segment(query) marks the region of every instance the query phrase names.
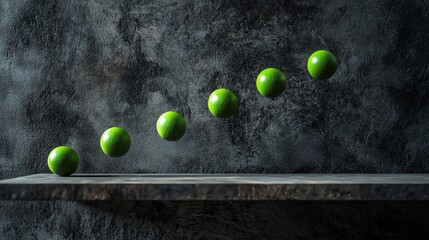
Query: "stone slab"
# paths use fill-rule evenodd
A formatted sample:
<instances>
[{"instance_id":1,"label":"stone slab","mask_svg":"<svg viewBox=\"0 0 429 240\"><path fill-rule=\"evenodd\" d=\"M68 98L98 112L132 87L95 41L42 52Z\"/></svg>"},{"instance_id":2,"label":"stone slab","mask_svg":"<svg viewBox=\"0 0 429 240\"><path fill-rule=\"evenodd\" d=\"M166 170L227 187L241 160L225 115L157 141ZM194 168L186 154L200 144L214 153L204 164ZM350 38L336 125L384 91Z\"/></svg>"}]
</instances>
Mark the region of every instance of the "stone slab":
<instances>
[{"instance_id":1,"label":"stone slab","mask_svg":"<svg viewBox=\"0 0 429 240\"><path fill-rule=\"evenodd\" d=\"M61 177L51 174L37 174L0 181L0 200L169 200L299 200L429 200L429 174L76 174L69 177Z\"/></svg>"}]
</instances>

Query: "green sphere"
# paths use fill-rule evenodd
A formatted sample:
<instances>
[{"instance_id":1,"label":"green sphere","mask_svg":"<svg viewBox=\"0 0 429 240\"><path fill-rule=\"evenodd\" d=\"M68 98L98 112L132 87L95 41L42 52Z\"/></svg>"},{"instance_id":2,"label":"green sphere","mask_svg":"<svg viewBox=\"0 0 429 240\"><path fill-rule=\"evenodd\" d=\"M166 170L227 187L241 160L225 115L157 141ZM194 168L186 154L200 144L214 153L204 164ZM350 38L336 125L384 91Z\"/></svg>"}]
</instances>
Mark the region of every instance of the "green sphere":
<instances>
[{"instance_id":1,"label":"green sphere","mask_svg":"<svg viewBox=\"0 0 429 240\"><path fill-rule=\"evenodd\" d=\"M236 96L233 92L229 90L224 88L220 88L220 89L215 90L210 96L208 100L208 108L212 115L221 118L226 118L230 117L237 111L238 107L238 100Z\"/></svg>"},{"instance_id":2,"label":"green sphere","mask_svg":"<svg viewBox=\"0 0 429 240\"><path fill-rule=\"evenodd\" d=\"M157 131L160 137L168 141L174 141L178 140L183 137L186 131L186 122L183 116L177 112L171 111L163 113L158 119L157 124Z\"/></svg>"},{"instance_id":3,"label":"green sphere","mask_svg":"<svg viewBox=\"0 0 429 240\"><path fill-rule=\"evenodd\" d=\"M285 74L279 70L275 68L267 68L260 72L257 78L256 83L257 89L262 96L270 98L274 98L278 96L282 93L284 92L287 82L287 80Z\"/></svg>"},{"instance_id":4,"label":"green sphere","mask_svg":"<svg viewBox=\"0 0 429 240\"><path fill-rule=\"evenodd\" d=\"M313 53L308 60L307 65L308 71L312 77L318 80L326 80L333 76L335 73L338 67L339 63L337 59L331 52L324 50L320 50Z\"/></svg>"},{"instance_id":5,"label":"green sphere","mask_svg":"<svg viewBox=\"0 0 429 240\"><path fill-rule=\"evenodd\" d=\"M60 176L68 176L74 173L77 169L79 165L79 157L75 150L69 147L65 146L60 146L58 147L57 147L51 151L48 157L48 166L51 172Z\"/></svg>"},{"instance_id":6,"label":"green sphere","mask_svg":"<svg viewBox=\"0 0 429 240\"><path fill-rule=\"evenodd\" d=\"M107 156L114 157L120 157L126 154L130 148L131 144L131 139L129 134L123 129L119 127L114 127L107 129L102 135L100 141L100 145L102 150Z\"/></svg>"}]
</instances>

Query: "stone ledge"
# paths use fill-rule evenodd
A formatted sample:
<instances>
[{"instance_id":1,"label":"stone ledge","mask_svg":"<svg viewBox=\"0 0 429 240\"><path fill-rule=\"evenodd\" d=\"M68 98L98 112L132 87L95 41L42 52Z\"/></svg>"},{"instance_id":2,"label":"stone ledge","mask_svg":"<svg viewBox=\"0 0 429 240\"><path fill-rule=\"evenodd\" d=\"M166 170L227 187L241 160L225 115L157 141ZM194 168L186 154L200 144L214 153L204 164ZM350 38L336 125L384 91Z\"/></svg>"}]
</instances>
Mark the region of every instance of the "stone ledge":
<instances>
[{"instance_id":1,"label":"stone ledge","mask_svg":"<svg viewBox=\"0 0 429 240\"><path fill-rule=\"evenodd\" d=\"M0 200L166 200L170 201L181 200L429 200L429 174L76 174L69 177L61 177L51 174L38 174L0 181Z\"/></svg>"}]
</instances>

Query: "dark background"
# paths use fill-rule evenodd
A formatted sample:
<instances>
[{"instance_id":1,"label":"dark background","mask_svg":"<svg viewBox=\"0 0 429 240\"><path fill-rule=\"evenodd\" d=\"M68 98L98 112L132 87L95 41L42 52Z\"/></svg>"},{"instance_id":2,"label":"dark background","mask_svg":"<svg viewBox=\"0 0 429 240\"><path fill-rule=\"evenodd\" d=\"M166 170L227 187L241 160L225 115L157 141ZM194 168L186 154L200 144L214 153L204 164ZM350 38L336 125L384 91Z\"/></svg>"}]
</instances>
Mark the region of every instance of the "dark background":
<instances>
[{"instance_id":1,"label":"dark background","mask_svg":"<svg viewBox=\"0 0 429 240\"><path fill-rule=\"evenodd\" d=\"M429 1L368 1L257 1L253 0L183 1L158 0L144 1L94 0L90 1L0 0L0 179L49 172L46 161L49 151L59 145L68 145L77 150L81 158L80 173L238 173L429 173ZM426 239L429 225L429 205L421 202L393 203L371 202L91 202L43 202L0 202L0 222L2 239L319 239ZM105 157L99 147L99 136L110 126L121 126L129 132L133 142L128 155L118 159ZM342 62L337 72L330 80L323 82L311 79L305 68L309 54L319 49L328 49ZM276 67L284 71L289 81L285 93L274 100L264 98L255 90L256 75L265 67ZM207 100L211 92L220 87L231 88L239 98L239 112L230 119L215 119L207 110ZM188 129L184 137L176 142L167 142L158 137L155 126L158 115L171 110L180 111L187 119Z\"/></svg>"}]
</instances>

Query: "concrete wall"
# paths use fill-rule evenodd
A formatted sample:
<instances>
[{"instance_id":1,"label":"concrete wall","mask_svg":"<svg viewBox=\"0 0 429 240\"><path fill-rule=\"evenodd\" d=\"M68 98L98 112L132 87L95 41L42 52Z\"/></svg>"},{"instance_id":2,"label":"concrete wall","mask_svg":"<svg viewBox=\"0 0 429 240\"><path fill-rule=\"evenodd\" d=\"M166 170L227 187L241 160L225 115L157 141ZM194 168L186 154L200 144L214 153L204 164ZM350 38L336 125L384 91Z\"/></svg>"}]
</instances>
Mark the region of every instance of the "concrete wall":
<instances>
[{"instance_id":1,"label":"concrete wall","mask_svg":"<svg viewBox=\"0 0 429 240\"><path fill-rule=\"evenodd\" d=\"M429 172L429 62L426 57L429 46L429 1L340 1L258 1L254 0L182 1L157 0L143 1L104 1L0 0L0 179L38 173L49 172L46 162L47 155L56 145L68 145L76 149L81 157L80 173L143 173L147 172L196 173L244 172L249 173L374 173ZM422 234L429 219L429 207L422 203L403 203L398 211L396 205L375 203L291 203L273 202L251 203L152 203L0 202L0 235L7 239L93 239L98 238L171 239L379 239ZM114 159L104 156L99 147L99 137L109 126L122 126L130 133L133 143L129 153L122 158ZM322 82L311 79L306 70L306 62L310 54L317 49L330 49L342 63L332 79ZM283 70L289 80L285 93L275 100L263 98L256 92L255 81L258 72L267 67L276 67ZM220 87L231 88L239 98L239 111L233 118L222 120L212 117L207 108L207 99L212 91ZM168 110L180 111L186 118L189 127L183 139L177 142L167 142L158 137L155 127L158 116Z\"/></svg>"}]
</instances>

